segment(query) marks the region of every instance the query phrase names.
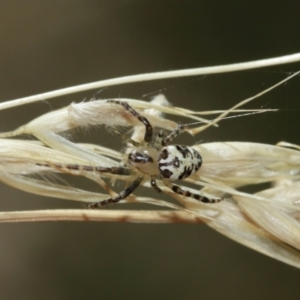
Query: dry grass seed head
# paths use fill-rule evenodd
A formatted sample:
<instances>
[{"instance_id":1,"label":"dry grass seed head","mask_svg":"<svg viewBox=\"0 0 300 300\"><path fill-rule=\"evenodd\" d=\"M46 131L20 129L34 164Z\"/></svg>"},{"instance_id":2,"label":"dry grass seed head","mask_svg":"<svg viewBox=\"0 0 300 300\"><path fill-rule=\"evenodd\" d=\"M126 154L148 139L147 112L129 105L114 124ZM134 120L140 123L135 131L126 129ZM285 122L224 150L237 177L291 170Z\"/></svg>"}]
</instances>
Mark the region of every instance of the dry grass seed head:
<instances>
[{"instance_id":1,"label":"dry grass seed head","mask_svg":"<svg viewBox=\"0 0 300 300\"><path fill-rule=\"evenodd\" d=\"M133 197L129 200L143 201L167 207L169 211L161 212L146 212L137 216L137 212L82 211L56 212L17 213L0 213L0 220L5 221L21 220L80 219L115 221L164 222L198 222L202 219L210 226L227 236L251 248L289 264L300 267L299 254L299 181L299 151L269 145L235 142L237 143L211 143L193 146L202 154L204 162L202 168L189 181L206 193L219 195L226 193L231 195L227 200L215 207L205 205L179 195L170 194L179 200L186 207L184 208L156 199ZM121 109L117 109L105 101L98 100L76 104L42 116L11 132L1 134L1 138L25 134L32 134L48 147L29 142L1 139L1 180L10 185L34 193L74 200L92 199L106 197L107 195L85 191L57 184L50 185L45 181L23 176L33 173L41 172L44 168L37 168L36 162L60 162L108 166L117 166L119 162L108 157L120 159L120 155L104 147L73 143L57 134L78 126L83 127L104 124L108 126L135 126L134 137L138 140L144 129L137 127L137 121ZM192 112L184 108L165 107L161 104L124 99L137 109L142 109L153 125L170 130L176 128L176 123L160 117L159 112L175 114L207 123L189 132L196 133L216 124L229 113L237 112L237 108L242 104L256 97L251 97L233 108L223 113L212 122L198 117L199 113ZM202 72L211 73L245 68L249 68L298 60L300 55L296 54L286 57L230 66L208 68L189 72L173 73L159 75L155 78L195 75ZM263 191L254 195L242 193L236 188L263 182L287 184ZM68 90L59 90L35 97L28 97L9 103L2 103L2 108L10 107L64 94ZM81 91L88 88L98 88L104 85L123 83L139 79L130 77L119 80L106 81L76 88L69 88L69 92ZM150 76L139 77L141 81L154 79Z\"/></svg>"}]
</instances>

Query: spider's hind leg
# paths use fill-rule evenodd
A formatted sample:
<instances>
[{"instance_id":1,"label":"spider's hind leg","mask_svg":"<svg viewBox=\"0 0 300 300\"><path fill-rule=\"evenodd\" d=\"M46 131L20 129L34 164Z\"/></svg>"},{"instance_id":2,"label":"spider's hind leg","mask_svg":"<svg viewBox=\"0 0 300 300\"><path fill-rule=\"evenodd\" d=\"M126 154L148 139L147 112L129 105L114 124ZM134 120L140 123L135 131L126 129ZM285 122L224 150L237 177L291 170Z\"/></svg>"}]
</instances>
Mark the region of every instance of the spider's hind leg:
<instances>
[{"instance_id":1,"label":"spider's hind leg","mask_svg":"<svg viewBox=\"0 0 300 300\"><path fill-rule=\"evenodd\" d=\"M209 198L199 194L191 193L190 191L181 189L180 187L174 184L173 184L167 180L163 179L163 183L175 193L186 197L190 197L201 202L206 203L217 203L223 201L223 199L221 198Z\"/></svg>"}]
</instances>

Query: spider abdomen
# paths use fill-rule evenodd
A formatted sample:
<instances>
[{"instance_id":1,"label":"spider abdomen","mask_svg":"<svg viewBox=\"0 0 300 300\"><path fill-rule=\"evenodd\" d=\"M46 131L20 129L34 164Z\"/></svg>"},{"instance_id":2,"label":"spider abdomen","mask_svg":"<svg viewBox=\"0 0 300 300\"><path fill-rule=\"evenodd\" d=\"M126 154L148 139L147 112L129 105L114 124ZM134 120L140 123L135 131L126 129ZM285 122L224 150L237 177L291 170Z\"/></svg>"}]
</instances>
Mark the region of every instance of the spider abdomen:
<instances>
[{"instance_id":1,"label":"spider abdomen","mask_svg":"<svg viewBox=\"0 0 300 300\"><path fill-rule=\"evenodd\" d=\"M158 167L161 177L171 180L180 180L185 178L198 171L202 163L202 159L199 153L194 149L190 147L181 145L170 145L162 148L158 155Z\"/></svg>"}]
</instances>

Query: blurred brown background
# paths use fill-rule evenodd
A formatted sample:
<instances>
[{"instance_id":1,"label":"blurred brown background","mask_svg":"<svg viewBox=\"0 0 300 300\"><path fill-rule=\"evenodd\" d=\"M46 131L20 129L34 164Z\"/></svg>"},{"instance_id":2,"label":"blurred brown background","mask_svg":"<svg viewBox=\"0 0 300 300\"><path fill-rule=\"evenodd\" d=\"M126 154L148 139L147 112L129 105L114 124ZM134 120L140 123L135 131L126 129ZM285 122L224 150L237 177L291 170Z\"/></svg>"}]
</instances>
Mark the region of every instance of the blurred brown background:
<instances>
[{"instance_id":1,"label":"blurred brown background","mask_svg":"<svg viewBox=\"0 0 300 300\"><path fill-rule=\"evenodd\" d=\"M110 1L82 1L72 0L56 1L1 1L0 8L0 101L8 100L93 81L126 75L247 61L300 52L299 4L295 1L176 1L136 1L132 0ZM300 293L300 271L239 245L202 225L159 225L58 222L49 223L0 224L0 299L250 299L295 299ZM125 97L149 100L150 96L162 91L174 105L197 110L225 109L285 78L288 72L300 70L300 63L260 70L211 76L157 81L109 88L101 92L100 97ZM299 144L299 113L300 79L296 78L280 88L258 100L248 107L260 107L281 108L281 112L224 121L219 129L212 129L194 138L185 137L187 143L234 140L273 143L284 140ZM35 117L54 109L92 97L96 90L0 112L1 131L11 130ZM80 207L77 203L43 198L18 191L1 184L0 210L21 210L47 208ZM94 130L85 135L78 133L75 138L110 146L102 136L103 132ZM113 137L111 147L120 148L119 138Z\"/></svg>"}]
</instances>

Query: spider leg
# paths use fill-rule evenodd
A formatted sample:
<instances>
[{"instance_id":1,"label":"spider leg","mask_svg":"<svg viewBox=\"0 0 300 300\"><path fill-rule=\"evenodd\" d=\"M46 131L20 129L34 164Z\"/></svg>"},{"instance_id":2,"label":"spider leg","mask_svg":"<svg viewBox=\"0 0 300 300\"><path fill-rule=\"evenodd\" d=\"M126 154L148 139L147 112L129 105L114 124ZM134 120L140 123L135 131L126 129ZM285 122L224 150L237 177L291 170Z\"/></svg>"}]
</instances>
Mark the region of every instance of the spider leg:
<instances>
[{"instance_id":1,"label":"spider leg","mask_svg":"<svg viewBox=\"0 0 300 300\"><path fill-rule=\"evenodd\" d=\"M164 136L163 131L164 130L159 130L159 132L152 146L157 150L159 150L161 148L163 136Z\"/></svg>"},{"instance_id":2,"label":"spider leg","mask_svg":"<svg viewBox=\"0 0 300 300\"><path fill-rule=\"evenodd\" d=\"M40 163L36 163L37 166L47 167L57 169L63 172L68 173L74 175L82 175L87 172L94 172L111 174L122 175L131 175L132 173L131 169L130 168L119 166L121 167L107 167L93 166L74 164L70 164Z\"/></svg>"},{"instance_id":3,"label":"spider leg","mask_svg":"<svg viewBox=\"0 0 300 300\"><path fill-rule=\"evenodd\" d=\"M144 137L144 141L147 143L150 143L152 139L153 134L153 130L152 126L148 120L148 119L139 114L136 110L135 110L126 102L114 100L107 100L108 103L112 103L117 104L122 106L128 111L142 123L145 125L145 129L146 129Z\"/></svg>"},{"instance_id":4,"label":"spider leg","mask_svg":"<svg viewBox=\"0 0 300 300\"><path fill-rule=\"evenodd\" d=\"M224 199L218 198L213 198L215 199L208 198L202 195L198 194L191 193L190 191L181 189L179 186L173 184L167 180L163 179L163 183L174 192L177 194L187 197L190 197L201 202L206 203L217 203L222 201Z\"/></svg>"},{"instance_id":5,"label":"spider leg","mask_svg":"<svg viewBox=\"0 0 300 300\"><path fill-rule=\"evenodd\" d=\"M121 175L131 175L132 173L131 169L124 167L105 167L93 166L73 164L57 164L51 163L53 164L45 163L36 163L37 166L46 167L59 170L61 172L68 174L80 176L88 176L86 177L95 181L101 186L111 195L114 193L112 189L100 178L102 177L96 178L93 175L92 177L88 174L94 172Z\"/></svg>"},{"instance_id":6,"label":"spider leg","mask_svg":"<svg viewBox=\"0 0 300 300\"><path fill-rule=\"evenodd\" d=\"M154 189L160 193L163 191L158 187L158 186L156 182L155 176L151 176L151 182L150 180L151 185Z\"/></svg>"},{"instance_id":7,"label":"spider leg","mask_svg":"<svg viewBox=\"0 0 300 300\"><path fill-rule=\"evenodd\" d=\"M132 182L130 186L129 186L125 189L119 193L119 195L113 198L109 198L109 199L97 202L89 203L85 205L87 207L93 209L105 206L110 204L114 204L119 202L122 200L127 198L140 184L144 178L143 176L139 176Z\"/></svg>"},{"instance_id":8,"label":"spider leg","mask_svg":"<svg viewBox=\"0 0 300 300\"><path fill-rule=\"evenodd\" d=\"M188 127L186 124L180 124L169 134L164 138L162 139L161 144L163 146L167 146L169 144L180 134Z\"/></svg>"}]
</instances>

